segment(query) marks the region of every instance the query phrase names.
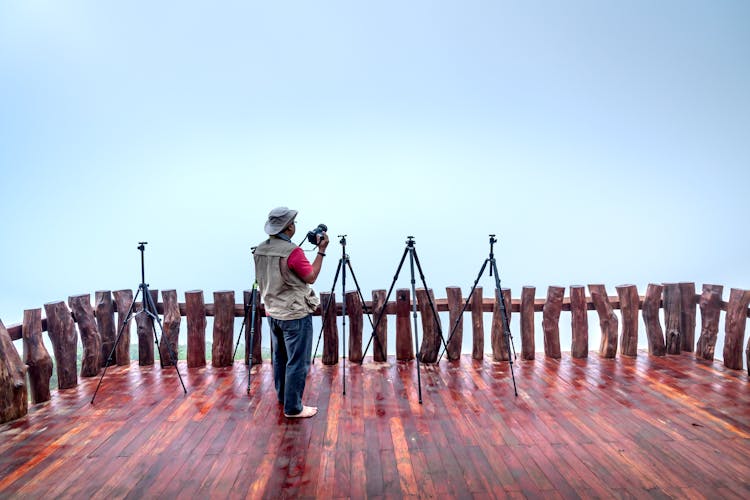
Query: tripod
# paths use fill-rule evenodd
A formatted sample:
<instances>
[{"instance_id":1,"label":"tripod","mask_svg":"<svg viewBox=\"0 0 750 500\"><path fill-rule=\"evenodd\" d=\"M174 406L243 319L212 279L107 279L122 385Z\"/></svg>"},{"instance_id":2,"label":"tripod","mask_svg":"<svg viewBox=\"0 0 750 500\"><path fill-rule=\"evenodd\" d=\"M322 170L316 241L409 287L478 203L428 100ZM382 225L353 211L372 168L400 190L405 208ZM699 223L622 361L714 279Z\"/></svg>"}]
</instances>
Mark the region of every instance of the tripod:
<instances>
[{"instance_id":1,"label":"tripod","mask_svg":"<svg viewBox=\"0 0 750 500\"><path fill-rule=\"evenodd\" d=\"M500 310L503 329L503 335L505 338L508 357L511 372L514 391L515 396L518 396L513 367L513 361L516 355L512 340L512 336L510 332L507 309L501 287L501 283L494 254L494 245L497 241L494 234L489 234L490 251L489 256L484 262L481 268L461 311L456 320L448 339L448 344L454 334L463 314L466 310L479 281L487 265L490 264L489 271L489 276L492 277L494 271L496 295L499 299ZM447 345L439 357L438 363L446 351Z\"/></svg>"},{"instance_id":2,"label":"tripod","mask_svg":"<svg viewBox=\"0 0 750 500\"><path fill-rule=\"evenodd\" d=\"M333 298L335 287L340 274L342 278L342 327L343 349L343 395L346 395L346 374L345 370L346 356L346 269L347 265L353 278L360 299L364 310L372 327L372 321L359 285L348 255L346 252L346 235L339 235L342 248L342 256L339 261L329 297L321 316L324 323L330 306L332 301L336 307ZM324 328L323 323L316 343L316 348L312 360L313 364L317 353Z\"/></svg>"},{"instance_id":3,"label":"tripod","mask_svg":"<svg viewBox=\"0 0 750 500\"><path fill-rule=\"evenodd\" d=\"M386 296L383 309L380 312L373 327L373 331L363 354L363 360L373 338L377 338L375 333L385 313L388 300L392 292L408 253L410 260L410 268L412 299L412 309L414 326L416 359L418 384L418 392L419 404L422 404L421 378L420 369L420 360L419 343L417 325L417 304L415 280L415 263L419 272L422 283L426 292L427 298L435 320L440 338L445 346L445 341L443 337L438 315L437 310L429 293L422 269L414 245L414 236L407 236L406 246L405 248L389 290Z\"/></svg>"},{"instance_id":4,"label":"tripod","mask_svg":"<svg viewBox=\"0 0 750 500\"><path fill-rule=\"evenodd\" d=\"M250 335L247 349L249 361L248 374L247 391L248 395L250 394L251 380L251 372L253 365L253 355L255 327L256 321L258 286L257 280L253 284L251 292L250 302L245 305L242 324L232 358L234 360L239 343L242 338L242 334L248 319L248 312L251 311L249 333Z\"/></svg>"},{"instance_id":5,"label":"tripod","mask_svg":"<svg viewBox=\"0 0 750 500\"><path fill-rule=\"evenodd\" d=\"M157 308L148 290L149 285L145 282L144 259L144 254L146 242L139 242L138 250L141 252L141 273L142 279L138 290L135 295L117 335L114 345L109 355L96 389L91 400L92 405L108 368L111 363L116 349L124 330L131 319L139 314L146 314L158 324L160 333L163 335L163 330L161 321L158 315ZM167 349L169 354L170 361L174 366L185 394L188 394L177 365L177 357L172 348L168 344ZM142 308L139 312L134 312L136 301L138 294L142 294ZM159 337L154 329L154 334L157 351L159 351ZM160 359L161 366L164 367L163 360Z\"/></svg>"}]
</instances>

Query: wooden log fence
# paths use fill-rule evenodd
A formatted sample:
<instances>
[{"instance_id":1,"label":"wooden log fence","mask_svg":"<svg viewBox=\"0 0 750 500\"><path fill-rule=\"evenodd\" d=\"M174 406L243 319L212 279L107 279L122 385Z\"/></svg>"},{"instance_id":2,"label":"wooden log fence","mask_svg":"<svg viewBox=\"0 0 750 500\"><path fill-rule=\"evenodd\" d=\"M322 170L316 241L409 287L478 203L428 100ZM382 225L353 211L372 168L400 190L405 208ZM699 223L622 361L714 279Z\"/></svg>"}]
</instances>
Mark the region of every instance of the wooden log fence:
<instances>
[{"instance_id":1,"label":"wooden log fence","mask_svg":"<svg viewBox=\"0 0 750 500\"><path fill-rule=\"evenodd\" d=\"M114 292L113 291L116 312L118 313L117 335L120 339L116 339L115 354L115 361L118 366L130 365L130 354L129 349L132 318L128 318L128 311L130 311L134 299L133 290L119 290Z\"/></svg>"},{"instance_id":2,"label":"wooden log fence","mask_svg":"<svg viewBox=\"0 0 750 500\"><path fill-rule=\"evenodd\" d=\"M435 363L442 348L441 340L445 340L446 331L442 329L442 324L439 317L434 314L432 307L435 303L434 295L431 289L427 290L421 288L416 290L418 308L422 322L422 333L420 355L420 361L424 363Z\"/></svg>"},{"instance_id":3,"label":"wooden log fence","mask_svg":"<svg viewBox=\"0 0 750 500\"><path fill-rule=\"evenodd\" d=\"M215 307L213 327L212 360L213 367L223 367L230 366L234 363L232 358L233 350L233 336L235 300L234 291L218 291L214 293L214 301ZM176 344L173 351L173 357L177 357ZM162 363L171 358L164 357Z\"/></svg>"},{"instance_id":4,"label":"wooden log fence","mask_svg":"<svg viewBox=\"0 0 750 500\"><path fill-rule=\"evenodd\" d=\"M639 296L635 285L622 285L616 287L617 292L620 300L620 307L622 322L622 331L620 337L620 353L626 356L633 357L637 356L638 330L638 326Z\"/></svg>"},{"instance_id":5,"label":"wooden log fence","mask_svg":"<svg viewBox=\"0 0 750 500\"><path fill-rule=\"evenodd\" d=\"M170 359L170 353L176 360L178 356L178 342L181 320L179 309L178 299L176 290L165 290L162 292L163 300L163 333L160 342L160 358L165 366L167 365L172 366ZM233 309L234 296L233 292L231 297ZM230 345L233 343L230 338Z\"/></svg>"},{"instance_id":6,"label":"wooden log fence","mask_svg":"<svg viewBox=\"0 0 750 500\"><path fill-rule=\"evenodd\" d=\"M682 300L681 298L679 284L675 283L669 283L664 285L663 298L663 303L665 330L664 334L665 336L666 349L668 354L680 354L682 345L681 334L681 312Z\"/></svg>"},{"instance_id":7,"label":"wooden log fence","mask_svg":"<svg viewBox=\"0 0 750 500\"><path fill-rule=\"evenodd\" d=\"M50 391L50 380L52 375L53 365L52 359L43 343L42 336L42 326L41 309L25 310L22 328L24 360L28 370L29 388L32 402L35 404L49 400L51 396Z\"/></svg>"},{"instance_id":8,"label":"wooden log fence","mask_svg":"<svg viewBox=\"0 0 750 500\"><path fill-rule=\"evenodd\" d=\"M48 335L53 347L59 389L74 388L77 384L76 366L77 362L77 333L74 321L70 311L63 301L44 304L48 325Z\"/></svg>"},{"instance_id":9,"label":"wooden log fence","mask_svg":"<svg viewBox=\"0 0 750 500\"><path fill-rule=\"evenodd\" d=\"M396 318L396 358L400 361L408 361L414 359L414 345L412 341L412 323L409 316L411 312L411 295L409 289L396 289L396 296L395 312ZM373 321L375 321L376 314L373 312Z\"/></svg>"},{"instance_id":10,"label":"wooden log fence","mask_svg":"<svg viewBox=\"0 0 750 500\"><path fill-rule=\"evenodd\" d=\"M719 285L703 285L702 292L699 299L699 305L701 313L701 333L696 348L697 355L706 360L713 360L719 329L720 314L722 310L722 298L723 286Z\"/></svg>"},{"instance_id":11,"label":"wooden log fence","mask_svg":"<svg viewBox=\"0 0 750 500\"><path fill-rule=\"evenodd\" d=\"M472 334L472 359L478 360L482 360L484 355L484 327L482 307L483 301L483 288L479 286L475 288L471 301Z\"/></svg>"},{"instance_id":12,"label":"wooden log fence","mask_svg":"<svg viewBox=\"0 0 750 500\"><path fill-rule=\"evenodd\" d=\"M571 356L578 359L587 357L589 350L588 325L588 314L587 316L588 305L584 286L580 285L574 285L570 287L569 307L571 314L571 329L572 335Z\"/></svg>"},{"instance_id":13,"label":"wooden log fence","mask_svg":"<svg viewBox=\"0 0 750 500\"><path fill-rule=\"evenodd\" d=\"M508 347L502 318L500 296L494 289L494 300L492 306L491 341L492 357L493 361L508 361ZM507 307L511 304L510 289L502 289L503 298L506 306L506 313L508 313ZM508 314L507 317L510 329L510 321L512 316Z\"/></svg>"},{"instance_id":14,"label":"wooden log fence","mask_svg":"<svg viewBox=\"0 0 750 500\"><path fill-rule=\"evenodd\" d=\"M97 324L97 329L101 337L102 353L101 359L102 367L106 365L109 356L115 344L116 336L115 309L111 291L108 290L104 291L97 291L95 294L95 313Z\"/></svg>"},{"instance_id":15,"label":"wooden log fence","mask_svg":"<svg viewBox=\"0 0 750 500\"><path fill-rule=\"evenodd\" d=\"M462 293L460 287L446 287L446 295L448 303L449 316L448 329L444 334L447 345L447 356L449 360L456 360L460 359L463 337L463 324L461 313L463 306Z\"/></svg>"},{"instance_id":16,"label":"wooden log fence","mask_svg":"<svg viewBox=\"0 0 750 500\"><path fill-rule=\"evenodd\" d=\"M600 348L600 356L606 358L614 358L617 350L618 326L618 319L614 312L614 308L606 292L604 284L596 284L594 285L589 285L589 288L594 306L599 316L601 333Z\"/></svg>"},{"instance_id":17,"label":"wooden log fence","mask_svg":"<svg viewBox=\"0 0 750 500\"><path fill-rule=\"evenodd\" d=\"M562 304L565 288L558 286L551 286L548 288L547 299L543 307L543 319L542 323L544 335L544 343L545 355L550 358L561 359L561 351L559 329L559 319L562 309Z\"/></svg>"},{"instance_id":18,"label":"wooden log fence","mask_svg":"<svg viewBox=\"0 0 750 500\"><path fill-rule=\"evenodd\" d=\"M659 317L659 310L661 303L661 298L664 286L655 284L649 284L642 305L642 313L646 329L648 344L648 351L650 355L659 356L665 355L666 351L666 347L662 328Z\"/></svg>"},{"instance_id":19,"label":"wooden log fence","mask_svg":"<svg viewBox=\"0 0 750 500\"><path fill-rule=\"evenodd\" d=\"M28 397L26 381L26 368L11 340L11 335L0 320L0 423L16 419L26 415L28 408Z\"/></svg>"},{"instance_id":20,"label":"wooden log fence","mask_svg":"<svg viewBox=\"0 0 750 500\"><path fill-rule=\"evenodd\" d=\"M524 360L531 360L535 359L535 337L534 310L536 302L535 297L535 287L531 286L524 286L522 289L519 307L521 322L521 358ZM495 311L499 310L496 306ZM505 301L506 305L509 302Z\"/></svg>"},{"instance_id":21,"label":"wooden log fence","mask_svg":"<svg viewBox=\"0 0 750 500\"><path fill-rule=\"evenodd\" d=\"M187 355L187 360L188 368L194 368L206 365L205 344L205 332L207 324L206 316L207 316L204 298L203 291L199 290L193 290L185 293L185 314L187 322L187 340L188 344Z\"/></svg>"},{"instance_id":22,"label":"wooden log fence","mask_svg":"<svg viewBox=\"0 0 750 500\"><path fill-rule=\"evenodd\" d=\"M97 376L101 363L101 337L98 331L94 313L89 294L70 296L69 301L72 317L77 324L83 348L83 353L81 367L81 377L87 377Z\"/></svg>"},{"instance_id":23,"label":"wooden log fence","mask_svg":"<svg viewBox=\"0 0 750 500\"><path fill-rule=\"evenodd\" d=\"M510 288L502 291L508 311L508 320L518 313L521 320L513 339L521 342L520 358L531 361L535 355L534 313L541 313L545 356L557 360L563 355L558 332L561 312L571 313L571 357L584 359L588 354L588 311L597 311L601 332L600 357L615 358L619 339L620 355L637 356L639 309L642 316L649 355L661 356L694 350L696 358L713 361L722 310L725 314L723 362L728 369L742 370L742 349L750 367L750 341L744 346L746 321L750 314L750 290L732 289L726 302L722 300L723 286L705 284L697 295L694 283L650 284L642 297L634 285L617 286L617 296L609 296L603 284L587 285L572 285L566 298L564 286L549 286L545 299L536 299L536 287L524 286L519 299L512 299ZM81 377L97 376L115 342L116 332L123 332L115 350L117 364L129 364L130 326L123 323L133 301L133 290L97 291L92 305L90 294L69 297L70 308L62 301L44 304L46 318L41 318L41 309L25 310L23 323L5 327L0 321L0 396L5 404L0 420L7 421L27 413L28 390L34 404L50 400L49 383L53 362L41 340L45 330L52 345L60 390L77 386L76 359L79 335L84 349ZM471 318L473 359L481 360L484 355L484 313L492 313L491 341L493 361L508 361L508 352L499 305L499 296L484 300L481 287L477 287L465 312L460 288L448 287L445 299L435 299L432 290L417 289L417 306L421 316L421 345L415 346L411 317L412 310L410 289L397 289L394 301L385 303L385 290L374 290L373 299L362 304L358 293L346 293L348 327L348 356L355 362L362 362L362 349L373 332L363 320L365 311L375 320L380 311L396 318L396 360L413 360L416 347L423 363L435 363L457 320L459 326L448 348L448 360L458 360L464 320ZM216 367L232 366L236 318L244 317L250 293L246 290L243 303L236 304L234 291L213 292L214 303L205 303L201 289L185 292L185 303L179 303L176 290L162 291L162 302L157 303L158 291L151 290L159 314L163 315L163 346L176 350L182 315L187 318L187 367L198 368L206 365L205 348L207 317L214 317L212 363ZM334 294L321 293L322 306L332 300L323 324L323 363L336 365L339 355L338 319L343 309ZM249 323L245 332L245 363L252 352L253 364L259 364L264 312L262 305L258 306L253 347L249 346ZM153 344L153 325L139 323L139 364L153 364L153 353L140 344ZM387 349L387 321L384 316L373 341ZM439 313L449 313L448 328L432 314L431 301ZM386 361L380 350L373 346L373 362ZM12 341L23 339L23 361ZM694 341L698 310L701 322L699 339ZM166 351L159 354L164 366L170 363ZM135 303L133 309L139 311L143 304ZM659 317L660 310L664 311L664 324Z\"/></svg>"},{"instance_id":24,"label":"wooden log fence","mask_svg":"<svg viewBox=\"0 0 750 500\"><path fill-rule=\"evenodd\" d=\"M385 362L387 359L387 321L381 320L377 326L377 329L374 334L372 349L373 357L374 361L379 362ZM372 293L373 300L371 305L373 312L373 322L377 321L376 318L381 315L384 307L387 294L386 290L374 290Z\"/></svg>"},{"instance_id":25,"label":"wooden log fence","mask_svg":"<svg viewBox=\"0 0 750 500\"><path fill-rule=\"evenodd\" d=\"M350 332L350 341L348 345L349 350L348 354L350 361L357 363L363 361L362 343L364 327L364 317L362 305L362 301L357 291L350 291L346 293L346 308Z\"/></svg>"},{"instance_id":26,"label":"wooden log fence","mask_svg":"<svg viewBox=\"0 0 750 500\"><path fill-rule=\"evenodd\" d=\"M154 319L144 311L143 303L138 306L135 318L138 341L138 348L139 356L138 361L140 366L150 366L154 364L155 360L154 348L155 340ZM155 304L158 300L158 290L148 289ZM164 296L165 304L168 300L168 291L164 291ZM167 314L165 317L164 323L166 323Z\"/></svg>"}]
</instances>

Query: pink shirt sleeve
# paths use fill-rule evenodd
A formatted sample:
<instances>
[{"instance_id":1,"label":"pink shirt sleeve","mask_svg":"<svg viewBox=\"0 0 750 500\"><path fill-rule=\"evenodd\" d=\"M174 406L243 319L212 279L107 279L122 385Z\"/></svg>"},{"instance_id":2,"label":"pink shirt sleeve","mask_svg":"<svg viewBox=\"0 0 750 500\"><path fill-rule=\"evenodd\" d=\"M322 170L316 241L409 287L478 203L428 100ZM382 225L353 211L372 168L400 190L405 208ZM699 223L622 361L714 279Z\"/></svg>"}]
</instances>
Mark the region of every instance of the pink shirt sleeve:
<instances>
[{"instance_id":1,"label":"pink shirt sleeve","mask_svg":"<svg viewBox=\"0 0 750 500\"><path fill-rule=\"evenodd\" d=\"M311 264L306 257L303 251L299 246L292 251L287 260L288 268L295 273L298 277L303 278L310 275L313 271Z\"/></svg>"}]
</instances>

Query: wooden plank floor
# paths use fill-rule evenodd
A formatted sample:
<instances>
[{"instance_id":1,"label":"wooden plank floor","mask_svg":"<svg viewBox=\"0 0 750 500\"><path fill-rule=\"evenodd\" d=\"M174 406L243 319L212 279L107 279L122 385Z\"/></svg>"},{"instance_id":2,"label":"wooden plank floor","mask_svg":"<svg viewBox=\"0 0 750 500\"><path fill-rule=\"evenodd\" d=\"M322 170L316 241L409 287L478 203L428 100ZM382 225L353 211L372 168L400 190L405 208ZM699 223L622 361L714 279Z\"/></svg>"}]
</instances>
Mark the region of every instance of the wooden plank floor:
<instances>
[{"instance_id":1,"label":"wooden plank floor","mask_svg":"<svg viewBox=\"0 0 750 500\"><path fill-rule=\"evenodd\" d=\"M656 359L641 352L637 358L572 360L567 354L559 361L544 358L514 363L519 396L514 398L508 363L475 362L465 355L461 361L422 368L423 405L418 404L415 363L347 365L346 396L342 395L342 368L313 365L305 400L321 409L316 418L285 420L275 398L270 364L253 368L251 397L245 394L247 367L181 369L189 394L183 395L174 369L132 366L109 368L94 405L88 404L98 379L84 379L78 388L58 392L50 403L32 408L28 417L0 426L0 498L165 498L286 497L321 498L484 498L523 497L750 498L750 382L746 373L695 360L691 354Z\"/></svg>"}]
</instances>

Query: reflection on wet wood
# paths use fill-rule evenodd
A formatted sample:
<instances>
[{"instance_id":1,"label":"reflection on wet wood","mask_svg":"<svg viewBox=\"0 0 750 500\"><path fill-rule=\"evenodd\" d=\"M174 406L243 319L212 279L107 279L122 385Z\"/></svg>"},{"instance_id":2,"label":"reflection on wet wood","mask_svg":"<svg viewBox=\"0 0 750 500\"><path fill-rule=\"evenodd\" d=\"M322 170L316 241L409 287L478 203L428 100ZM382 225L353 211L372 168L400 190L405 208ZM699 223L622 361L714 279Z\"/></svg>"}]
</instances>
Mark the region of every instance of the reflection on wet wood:
<instances>
[{"instance_id":1,"label":"reflection on wet wood","mask_svg":"<svg viewBox=\"0 0 750 500\"><path fill-rule=\"evenodd\" d=\"M167 498L284 497L422 497L426 498L571 497L747 497L750 469L750 385L747 374L690 355L575 359L565 352L561 359L519 360L513 365L520 395L514 398L508 363L472 360L468 353L457 362L422 365L423 405L417 403L416 362L373 363L371 356L361 365L347 363L347 394L342 396L342 365L313 364L303 401L320 409L312 419L287 420L276 400L270 362L253 366L251 393L247 395L247 366L239 360L232 367L187 369L181 361L189 394L183 395L174 369L149 366L110 367L94 405L89 404L97 379L83 379L78 387L53 393L51 402L33 407L28 416L0 426L0 497L22 498L163 497Z\"/></svg>"}]
</instances>

